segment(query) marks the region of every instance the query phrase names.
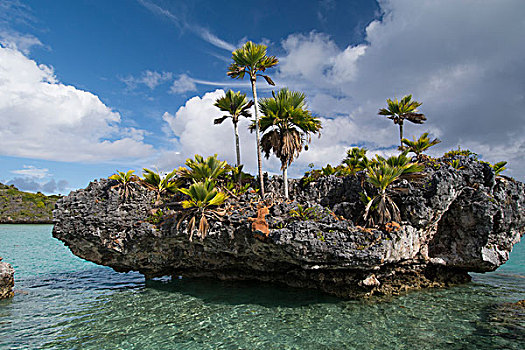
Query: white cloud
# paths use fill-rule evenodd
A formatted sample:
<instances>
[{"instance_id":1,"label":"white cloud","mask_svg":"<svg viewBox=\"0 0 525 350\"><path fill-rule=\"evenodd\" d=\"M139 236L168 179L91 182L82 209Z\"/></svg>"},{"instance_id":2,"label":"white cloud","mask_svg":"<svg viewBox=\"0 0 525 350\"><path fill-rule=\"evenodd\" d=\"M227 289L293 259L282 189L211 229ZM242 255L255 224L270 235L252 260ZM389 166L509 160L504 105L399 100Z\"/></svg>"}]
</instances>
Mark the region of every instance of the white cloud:
<instances>
[{"instance_id":1,"label":"white cloud","mask_svg":"<svg viewBox=\"0 0 525 350\"><path fill-rule=\"evenodd\" d=\"M224 95L224 91L219 89L208 93L201 97L197 96L190 99L173 115L167 112L162 117L169 127L171 134L176 137L173 139L174 147L177 153L172 152L165 156L161 156L162 164L156 164L159 168L168 169L182 164L185 159L196 154L207 156L217 153L220 159L226 160L231 164L235 164L235 151L233 125L229 119L218 125L214 125L213 120L225 114L214 106L215 100ZM250 133L248 129L250 122L247 118L242 118L239 123L239 129L241 145L241 160L245 164L245 168L253 173L256 171L256 152L255 135ZM264 160L264 166L265 170L279 169L277 160L273 157L269 160Z\"/></svg>"},{"instance_id":2,"label":"white cloud","mask_svg":"<svg viewBox=\"0 0 525 350\"><path fill-rule=\"evenodd\" d=\"M220 38L209 30L193 23L189 23L185 18L176 15L172 12L154 3L143 0L139 0L139 3L145 7L153 13L157 15L168 19L177 26L179 30L183 30L187 29L195 34L205 41L218 48L226 50L231 51L235 50L235 46Z\"/></svg>"},{"instance_id":3,"label":"white cloud","mask_svg":"<svg viewBox=\"0 0 525 350\"><path fill-rule=\"evenodd\" d=\"M214 125L213 120L225 114L213 105L216 99L224 95L224 90L218 89L201 97L197 96L189 99L174 115L169 113L165 112L162 118L167 124L170 133L173 138L173 144L176 152L165 152L154 165L163 170L174 168L182 164L186 158L191 157L195 154L206 156L217 153L220 159L226 160L231 164L235 163L235 152L233 126L229 118L219 125ZM309 151L303 151L290 172L291 176L302 176L301 172L311 161L320 166L329 162L341 162L346 150L345 137L337 132L342 128L348 128L349 124L342 120L324 120L325 128L322 138L313 137L313 141ZM257 168L255 134L250 133L248 127L252 121L243 117L239 123L239 130L241 145L241 159L247 171L255 175ZM272 154L269 159L263 158L263 170L273 174L280 173L280 161ZM358 129L351 133L360 133Z\"/></svg>"},{"instance_id":4,"label":"white cloud","mask_svg":"<svg viewBox=\"0 0 525 350\"><path fill-rule=\"evenodd\" d=\"M286 80L291 79L296 82L305 81L307 82L314 81L321 85L320 87L335 87L347 82L352 81L355 77L357 60L366 53L366 46L362 45L354 46L349 46L342 52L327 34L312 32L308 35L298 34L294 34L283 40L282 45L287 54L281 60L279 70L282 78Z\"/></svg>"},{"instance_id":5,"label":"white cloud","mask_svg":"<svg viewBox=\"0 0 525 350\"><path fill-rule=\"evenodd\" d=\"M217 81L213 81L198 79L193 78L185 74L181 74L178 79L174 81L170 89L170 93L174 94L183 93L191 91L197 91L196 84L216 87L229 88L242 88L251 91L251 85L249 80L239 80ZM257 90L269 90L276 88L265 83L258 84Z\"/></svg>"},{"instance_id":6,"label":"white cloud","mask_svg":"<svg viewBox=\"0 0 525 350\"><path fill-rule=\"evenodd\" d=\"M39 39L32 35L26 34L25 35L14 31L8 30L0 30L0 43L2 46L21 51L22 52L27 55L32 47L37 46L44 46Z\"/></svg>"},{"instance_id":7,"label":"white cloud","mask_svg":"<svg viewBox=\"0 0 525 350\"><path fill-rule=\"evenodd\" d=\"M325 34L312 32L308 35L292 34L281 43L287 54L281 59L280 72L274 79L292 88L306 91L312 110L323 116L335 117L335 121L325 121L324 135L317 144L319 148L308 157L332 158L330 150L337 154L342 145L363 144L372 149L398 145L398 129L387 119L377 116L378 109L385 106L386 99L412 93L416 100L423 102L420 110L428 116L427 124L420 126L409 124L405 126L405 136L410 137L429 131L443 140L434 150L439 153L458 146L471 147L489 161L509 160L509 175L525 180L525 160L522 154L525 147L524 90L525 70L525 23L522 18L525 10L525 3L519 0L481 1L474 6L468 1L415 1L407 0L395 1L385 0L379 2L384 16L366 27L366 45L339 47ZM337 143L322 141L328 136Z\"/></svg>"},{"instance_id":8,"label":"white cloud","mask_svg":"<svg viewBox=\"0 0 525 350\"><path fill-rule=\"evenodd\" d=\"M143 74L141 81L142 82L151 89L153 89L157 86L164 82L168 81L172 79L172 73L170 72L156 72L147 70Z\"/></svg>"},{"instance_id":9,"label":"white cloud","mask_svg":"<svg viewBox=\"0 0 525 350\"><path fill-rule=\"evenodd\" d=\"M190 78L189 76L185 74L181 74L178 79L175 80L172 85L170 89L170 93L176 94L183 93L191 91L196 91L196 85L194 79Z\"/></svg>"},{"instance_id":10,"label":"white cloud","mask_svg":"<svg viewBox=\"0 0 525 350\"><path fill-rule=\"evenodd\" d=\"M24 164L23 169L16 170L12 170L11 173L41 179L50 175L49 173L49 169L45 168L38 168L34 166L29 165L25 165Z\"/></svg>"},{"instance_id":11,"label":"white cloud","mask_svg":"<svg viewBox=\"0 0 525 350\"><path fill-rule=\"evenodd\" d=\"M161 72L146 70L138 77L129 76L124 78L120 78L121 81L125 83L128 89L132 90L136 88L140 84L146 85L151 91L158 86L166 82L171 80L173 78L173 74L170 72Z\"/></svg>"},{"instance_id":12,"label":"white cloud","mask_svg":"<svg viewBox=\"0 0 525 350\"><path fill-rule=\"evenodd\" d=\"M153 153L153 147L144 143L136 131L132 137L122 137L121 132L130 133L130 129L121 129L119 125L121 118L119 113L113 111L96 96L88 92L80 90L72 86L62 84L57 80L51 67L40 65L23 55L20 51L10 48L0 47L0 126L0 154L5 155L63 161L102 161L145 157Z\"/></svg>"},{"instance_id":13,"label":"white cloud","mask_svg":"<svg viewBox=\"0 0 525 350\"><path fill-rule=\"evenodd\" d=\"M207 29L200 27L195 27L195 30L201 38L216 47L229 51L233 51L237 48L236 47L229 43L221 39Z\"/></svg>"}]
</instances>

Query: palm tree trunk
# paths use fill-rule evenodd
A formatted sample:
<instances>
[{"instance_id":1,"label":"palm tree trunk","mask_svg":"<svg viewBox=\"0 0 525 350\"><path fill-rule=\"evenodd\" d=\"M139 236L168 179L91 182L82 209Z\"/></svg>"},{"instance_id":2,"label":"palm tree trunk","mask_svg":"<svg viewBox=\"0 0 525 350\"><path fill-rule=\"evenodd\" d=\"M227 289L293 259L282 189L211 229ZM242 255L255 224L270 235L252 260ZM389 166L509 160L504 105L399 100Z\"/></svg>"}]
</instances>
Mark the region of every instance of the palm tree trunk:
<instances>
[{"instance_id":1,"label":"palm tree trunk","mask_svg":"<svg viewBox=\"0 0 525 350\"><path fill-rule=\"evenodd\" d=\"M399 123L400 137L400 146L402 150L404 148L402 140L403 138L403 121L402 119Z\"/></svg>"},{"instance_id":2,"label":"palm tree trunk","mask_svg":"<svg viewBox=\"0 0 525 350\"><path fill-rule=\"evenodd\" d=\"M264 197L265 192L264 189L264 183L262 173L262 161L260 145L259 124L259 109L257 97L256 86L256 77L250 77L255 108L255 122L257 154L258 172L260 183L260 191L261 197Z\"/></svg>"},{"instance_id":3,"label":"palm tree trunk","mask_svg":"<svg viewBox=\"0 0 525 350\"><path fill-rule=\"evenodd\" d=\"M236 123L234 123L234 129L236 148L236 166L239 167L241 163L240 156L240 146L239 141L238 124Z\"/></svg>"},{"instance_id":4,"label":"palm tree trunk","mask_svg":"<svg viewBox=\"0 0 525 350\"><path fill-rule=\"evenodd\" d=\"M287 169L287 168L288 167L284 167L283 169L283 173L284 191L284 195L287 200L289 198L288 187Z\"/></svg>"},{"instance_id":5,"label":"palm tree trunk","mask_svg":"<svg viewBox=\"0 0 525 350\"><path fill-rule=\"evenodd\" d=\"M241 165L240 154L240 146L238 128L238 124L236 123L234 123L234 130L236 146L236 163L237 161L236 167L238 167ZM240 187L242 184L242 171L241 171L238 176L238 181Z\"/></svg>"}]
</instances>

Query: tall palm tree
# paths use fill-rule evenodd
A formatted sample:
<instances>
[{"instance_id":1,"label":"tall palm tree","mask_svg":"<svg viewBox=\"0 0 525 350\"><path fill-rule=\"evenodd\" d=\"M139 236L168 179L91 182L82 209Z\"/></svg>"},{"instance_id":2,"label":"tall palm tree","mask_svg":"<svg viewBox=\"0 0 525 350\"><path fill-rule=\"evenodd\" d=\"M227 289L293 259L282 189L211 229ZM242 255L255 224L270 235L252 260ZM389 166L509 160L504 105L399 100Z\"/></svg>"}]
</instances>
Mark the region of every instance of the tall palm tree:
<instances>
[{"instance_id":1,"label":"tall palm tree","mask_svg":"<svg viewBox=\"0 0 525 350\"><path fill-rule=\"evenodd\" d=\"M388 108L383 108L379 110L378 114L381 115L388 116L389 119L393 120L394 124L398 124L400 129L400 149L403 149L403 128L404 120L407 120L413 123L418 124L423 124L426 119L424 115L418 112L417 108L423 104L416 101L412 101L412 95L405 95L399 102L397 99L391 100L392 99L387 99Z\"/></svg>"},{"instance_id":2,"label":"tall palm tree","mask_svg":"<svg viewBox=\"0 0 525 350\"><path fill-rule=\"evenodd\" d=\"M242 116L249 118L251 114L249 110L253 105L253 101L248 101L245 94L241 94L241 91L236 92L229 90L226 95L217 99L214 105L222 111L229 113L229 115L225 115L222 117L214 120L214 124L220 124L228 118L231 118L234 126L234 130L236 149L236 166L239 167L241 163L239 139L238 128L239 117Z\"/></svg>"},{"instance_id":3,"label":"tall palm tree","mask_svg":"<svg viewBox=\"0 0 525 350\"><path fill-rule=\"evenodd\" d=\"M227 74L230 78L243 79L247 73L250 79L255 107L255 125L258 168L258 173L260 182L261 196L264 196L264 184L262 174L262 166L259 129L259 109L256 88L256 84L257 76L262 76L271 86L275 85L270 77L260 73L278 64L278 59L274 56L267 56L267 46L260 44L256 44L249 41L240 48L232 52L233 63L229 66Z\"/></svg>"},{"instance_id":4,"label":"tall palm tree","mask_svg":"<svg viewBox=\"0 0 525 350\"><path fill-rule=\"evenodd\" d=\"M272 92L274 98L265 98L259 103L262 115L260 119L260 128L263 135L261 141L261 146L267 159L271 151L281 160L281 169L283 172L284 188L284 197L288 198L287 168L300 153L304 145L311 141L311 134L319 133L322 127L319 119L312 116L311 112L307 110L304 94L299 92L292 92L285 88L276 93ZM257 127L256 123L250 127L253 129Z\"/></svg>"}]
</instances>

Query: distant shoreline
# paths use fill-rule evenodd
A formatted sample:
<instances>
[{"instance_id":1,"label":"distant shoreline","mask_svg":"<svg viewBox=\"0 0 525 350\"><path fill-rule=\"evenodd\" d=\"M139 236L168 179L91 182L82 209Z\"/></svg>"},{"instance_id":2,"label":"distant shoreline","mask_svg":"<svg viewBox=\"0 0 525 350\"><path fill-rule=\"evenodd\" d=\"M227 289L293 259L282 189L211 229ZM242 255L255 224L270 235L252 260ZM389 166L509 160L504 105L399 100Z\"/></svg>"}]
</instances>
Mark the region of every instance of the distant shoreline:
<instances>
[{"instance_id":1,"label":"distant shoreline","mask_svg":"<svg viewBox=\"0 0 525 350\"><path fill-rule=\"evenodd\" d=\"M0 225L9 224L17 224L15 225L22 224L53 224L53 221L45 220L28 221L18 220L10 220L8 221L4 220L0 220Z\"/></svg>"}]
</instances>

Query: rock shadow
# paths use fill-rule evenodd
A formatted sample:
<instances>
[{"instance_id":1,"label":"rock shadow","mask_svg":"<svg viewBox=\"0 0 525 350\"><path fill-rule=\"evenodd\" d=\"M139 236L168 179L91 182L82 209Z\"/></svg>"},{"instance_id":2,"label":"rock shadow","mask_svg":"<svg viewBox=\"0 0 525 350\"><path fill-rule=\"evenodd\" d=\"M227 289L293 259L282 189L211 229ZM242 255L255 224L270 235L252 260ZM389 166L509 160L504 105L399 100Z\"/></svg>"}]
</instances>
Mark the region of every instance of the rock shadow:
<instances>
[{"instance_id":1,"label":"rock shadow","mask_svg":"<svg viewBox=\"0 0 525 350\"><path fill-rule=\"evenodd\" d=\"M182 278L170 280L164 279L155 279L146 281L146 287L157 290L186 295L199 299L206 303L213 303L233 305L248 304L254 304L266 307L299 307L322 303L337 303L343 300L316 290L295 288L286 286L256 281L224 281L209 279Z\"/></svg>"}]
</instances>

